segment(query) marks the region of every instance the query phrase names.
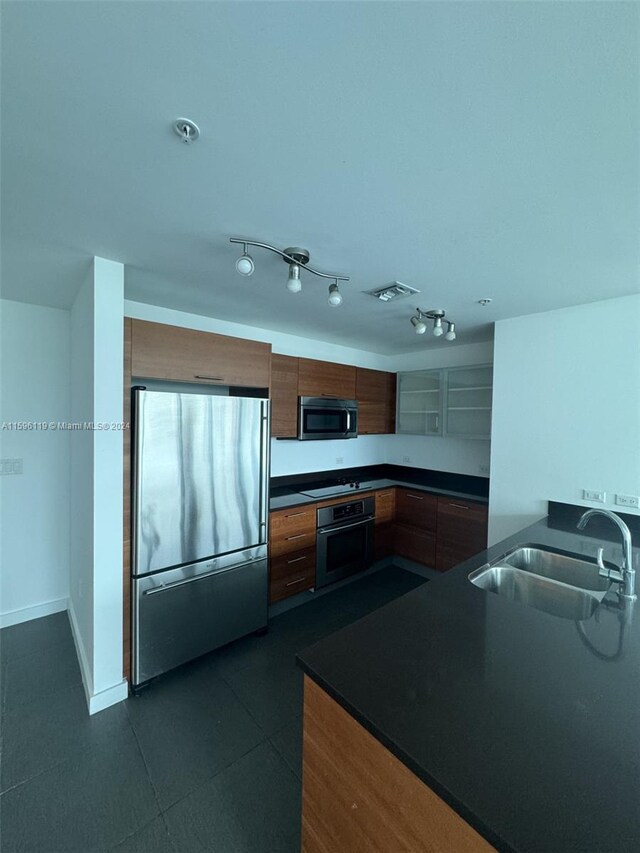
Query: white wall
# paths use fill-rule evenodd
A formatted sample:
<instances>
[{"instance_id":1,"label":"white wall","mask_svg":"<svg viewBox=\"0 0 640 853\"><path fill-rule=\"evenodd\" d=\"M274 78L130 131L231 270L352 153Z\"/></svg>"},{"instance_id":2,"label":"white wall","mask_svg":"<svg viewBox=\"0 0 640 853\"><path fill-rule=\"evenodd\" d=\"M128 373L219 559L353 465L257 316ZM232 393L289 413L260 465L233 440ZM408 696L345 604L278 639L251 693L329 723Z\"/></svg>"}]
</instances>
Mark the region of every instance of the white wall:
<instances>
[{"instance_id":1,"label":"white wall","mask_svg":"<svg viewBox=\"0 0 640 853\"><path fill-rule=\"evenodd\" d=\"M7 625L66 609L68 596L69 530L69 433L50 429L23 431L2 430L2 458L23 458L23 474L2 476L2 500L0 560L1 567L0 608L0 626ZM2 371L0 384L2 396L2 421L49 422L68 421L70 412L69 353L70 312L2 299L1 324Z\"/></svg>"},{"instance_id":2,"label":"white wall","mask_svg":"<svg viewBox=\"0 0 640 853\"><path fill-rule=\"evenodd\" d=\"M489 463L489 442L435 437L390 435L386 436L364 436L348 441L304 442L273 439L271 445L271 475L277 476L385 463L409 464L415 467L486 476ZM396 356L388 356L316 340L130 301L125 301L125 315L133 318L175 325L271 343L274 352L286 355L328 360L388 371L413 370L492 362L492 347L491 343L434 348L424 347L424 351ZM402 462L406 454L412 459L410 463Z\"/></svg>"},{"instance_id":3,"label":"white wall","mask_svg":"<svg viewBox=\"0 0 640 853\"><path fill-rule=\"evenodd\" d=\"M122 672L122 430L110 429L77 430L71 433L71 537L70 616L90 712L94 713L126 697L127 689ZM124 266L96 257L90 271L78 293L71 311L71 370L72 380L71 409L73 422L114 425L122 422Z\"/></svg>"},{"instance_id":4,"label":"white wall","mask_svg":"<svg viewBox=\"0 0 640 853\"><path fill-rule=\"evenodd\" d=\"M606 491L606 508L615 509L615 493L640 495L640 294L502 321L496 323L491 468L489 542L493 544L546 514L547 499L587 506L599 505L582 499L583 488Z\"/></svg>"}]
</instances>

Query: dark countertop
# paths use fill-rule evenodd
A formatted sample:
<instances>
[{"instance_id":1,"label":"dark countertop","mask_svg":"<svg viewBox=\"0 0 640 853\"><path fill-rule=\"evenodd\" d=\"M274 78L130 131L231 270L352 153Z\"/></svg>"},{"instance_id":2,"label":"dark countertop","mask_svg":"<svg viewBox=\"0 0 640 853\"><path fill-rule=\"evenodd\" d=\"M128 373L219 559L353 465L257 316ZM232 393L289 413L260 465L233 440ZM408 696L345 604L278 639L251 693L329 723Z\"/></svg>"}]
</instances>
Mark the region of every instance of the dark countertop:
<instances>
[{"instance_id":1,"label":"dark countertop","mask_svg":"<svg viewBox=\"0 0 640 853\"><path fill-rule=\"evenodd\" d=\"M605 546L604 559L620 564L621 544L612 524L609 542L575 531L575 527L544 519L306 650L297 657L302 669L499 850L527 853L620 853L640 850L640 600L620 610L616 593L610 591L592 618L580 623L556 617L475 587L467 580L469 572L520 544L533 543L593 557L599 544ZM634 548L634 565L638 570L639 550Z\"/></svg>"},{"instance_id":2,"label":"dark countertop","mask_svg":"<svg viewBox=\"0 0 640 853\"><path fill-rule=\"evenodd\" d=\"M270 511L329 500L333 497L341 498L352 494L356 499L359 493L398 486L402 486L436 495L442 495L475 501L481 503L488 504L488 497L480 495L457 491L453 491L404 480L382 478L370 480L363 480L359 489L354 489L350 492L321 498L307 496L298 491L281 487L273 492L270 501Z\"/></svg>"}]
</instances>

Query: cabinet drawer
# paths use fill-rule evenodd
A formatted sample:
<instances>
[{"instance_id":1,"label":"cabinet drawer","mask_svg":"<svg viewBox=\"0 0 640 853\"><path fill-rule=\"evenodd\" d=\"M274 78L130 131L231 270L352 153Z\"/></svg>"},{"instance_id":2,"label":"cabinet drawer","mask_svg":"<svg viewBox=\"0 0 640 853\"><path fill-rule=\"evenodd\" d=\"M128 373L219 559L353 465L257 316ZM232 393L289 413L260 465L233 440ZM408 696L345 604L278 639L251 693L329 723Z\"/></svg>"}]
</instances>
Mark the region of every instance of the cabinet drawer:
<instances>
[{"instance_id":1,"label":"cabinet drawer","mask_svg":"<svg viewBox=\"0 0 640 853\"><path fill-rule=\"evenodd\" d=\"M307 549L315 546L316 538L315 528L313 532L291 533L276 537L270 537L270 553L272 557L275 557L291 553L298 550Z\"/></svg>"},{"instance_id":2,"label":"cabinet drawer","mask_svg":"<svg viewBox=\"0 0 640 853\"><path fill-rule=\"evenodd\" d=\"M271 345L253 341L140 320L132 320L132 376L192 382L266 388L270 385Z\"/></svg>"},{"instance_id":3,"label":"cabinet drawer","mask_svg":"<svg viewBox=\"0 0 640 853\"><path fill-rule=\"evenodd\" d=\"M270 566L269 600L273 603L312 587L315 582L316 555L315 548L302 551L297 551L287 555L271 559Z\"/></svg>"},{"instance_id":4,"label":"cabinet drawer","mask_svg":"<svg viewBox=\"0 0 640 853\"><path fill-rule=\"evenodd\" d=\"M276 539L285 538L293 534L302 533L315 533L316 527L316 504L311 504L289 508L270 513L270 539Z\"/></svg>"},{"instance_id":5,"label":"cabinet drawer","mask_svg":"<svg viewBox=\"0 0 640 853\"><path fill-rule=\"evenodd\" d=\"M437 525L437 509L438 505L436 497L417 490L398 488L396 492L396 520L401 523L435 533Z\"/></svg>"},{"instance_id":6,"label":"cabinet drawer","mask_svg":"<svg viewBox=\"0 0 640 853\"><path fill-rule=\"evenodd\" d=\"M391 488L375 493L375 525L388 523L395 519L395 489Z\"/></svg>"},{"instance_id":7,"label":"cabinet drawer","mask_svg":"<svg viewBox=\"0 0 640 853\"><path fill-rule=\"evenodd\" d=\"M435 566L436 549L435 545L436 541L435 534L418 528L401 524L395 524L395 554L431 567Z\"/></svg>"}]
</instances>

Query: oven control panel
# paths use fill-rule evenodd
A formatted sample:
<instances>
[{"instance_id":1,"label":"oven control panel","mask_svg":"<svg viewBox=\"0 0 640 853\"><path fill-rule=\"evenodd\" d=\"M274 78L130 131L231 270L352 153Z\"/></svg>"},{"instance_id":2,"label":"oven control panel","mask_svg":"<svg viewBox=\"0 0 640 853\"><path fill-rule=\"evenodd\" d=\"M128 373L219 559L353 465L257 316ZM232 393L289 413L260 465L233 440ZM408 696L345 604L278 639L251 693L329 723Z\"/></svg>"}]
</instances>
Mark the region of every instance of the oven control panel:
<instances>
[{"instance_id":1,"label":"oven control panel","mask_svg":"<svg viewBox=\"0 0 640 853\"><path fill-rule=\"evenodd\" d=\"M319 528L329 524L338 524L350 521L354 521L368 517L373 515L375 506L374 498L370 497L359 500L341 503L336 505L322 508L317 511L317 522Z\"/></svg>"}]
</instances>

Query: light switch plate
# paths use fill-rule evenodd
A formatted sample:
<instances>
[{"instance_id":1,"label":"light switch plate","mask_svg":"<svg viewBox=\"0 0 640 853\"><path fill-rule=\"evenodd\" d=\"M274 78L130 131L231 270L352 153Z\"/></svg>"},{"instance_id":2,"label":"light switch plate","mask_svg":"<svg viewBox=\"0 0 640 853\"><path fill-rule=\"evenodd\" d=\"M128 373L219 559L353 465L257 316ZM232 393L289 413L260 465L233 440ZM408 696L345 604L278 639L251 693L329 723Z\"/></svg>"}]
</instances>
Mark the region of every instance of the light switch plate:
<instances>
[{"instance_id":1,"label":"light switch plate","mask_svg":"<svg viewBox=\"0 0 640 853\"><path fill-rule=\"evenodd\" d=\"M606 492L602 491L583 489L582 498L589 501L594 502L604 503L606 499Z\"/></svg>"},{"instance_id":2,"label":"light switch plate","mask_svg":"<svg viewBox=\"0 0 640 853\"><path fill-rule=\"evenodd\" d=\"M6 458L4 459L0 459L0 475L23 474L23 458Z\"/></svg>"}]
</instances>

